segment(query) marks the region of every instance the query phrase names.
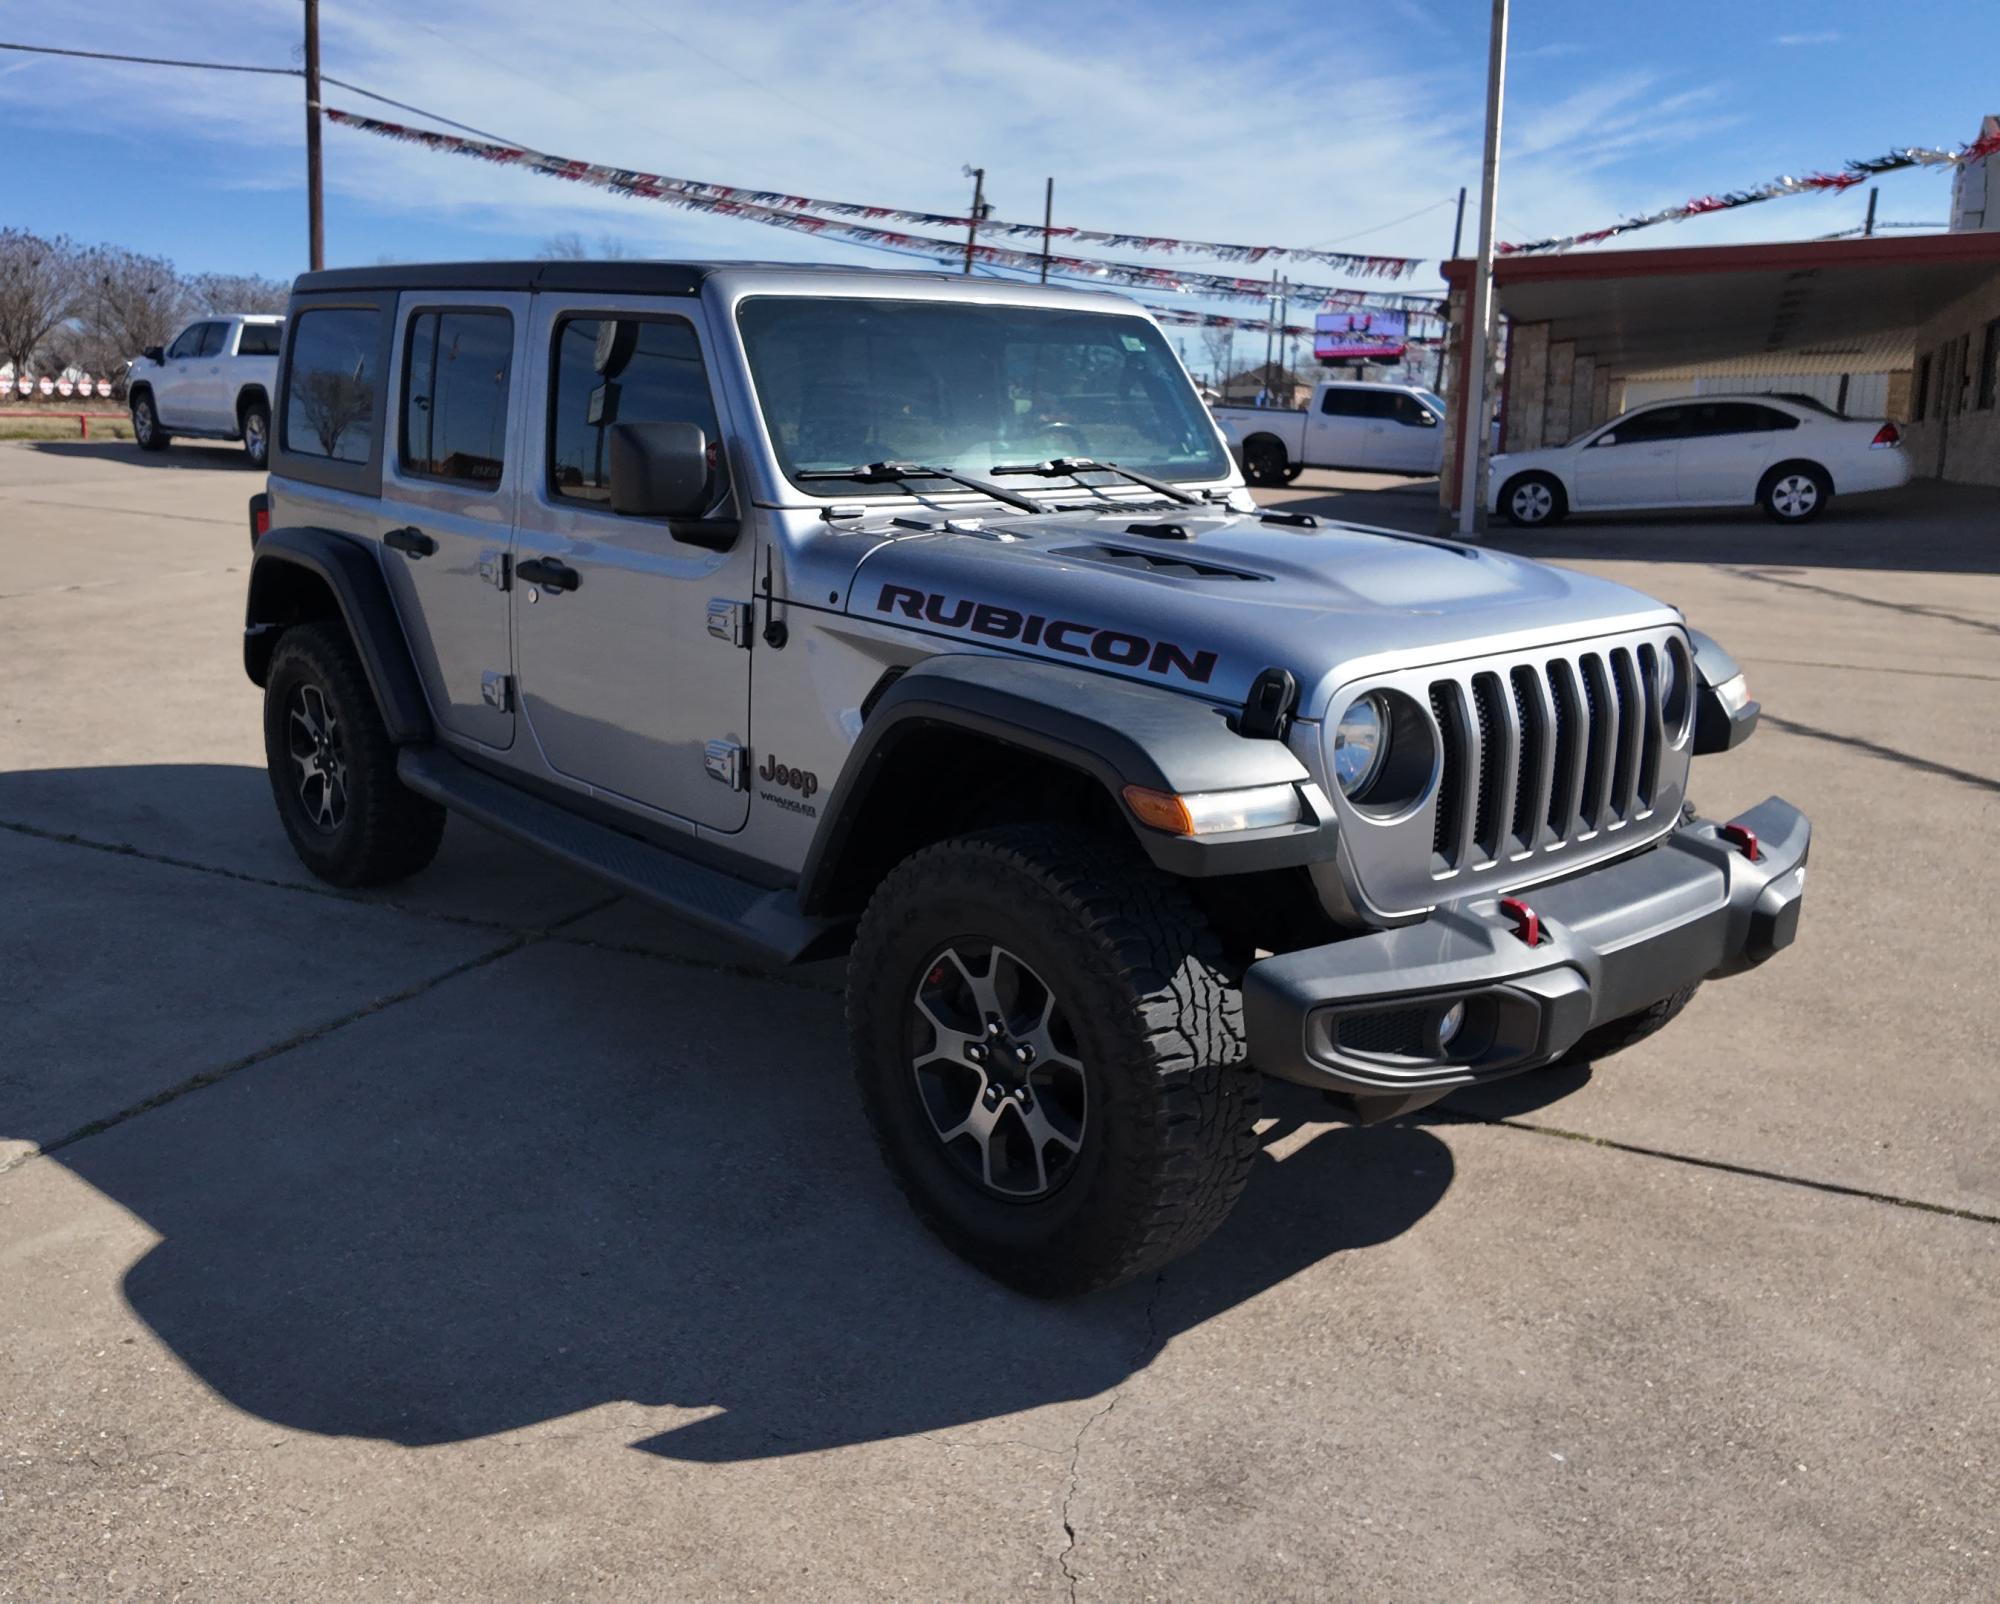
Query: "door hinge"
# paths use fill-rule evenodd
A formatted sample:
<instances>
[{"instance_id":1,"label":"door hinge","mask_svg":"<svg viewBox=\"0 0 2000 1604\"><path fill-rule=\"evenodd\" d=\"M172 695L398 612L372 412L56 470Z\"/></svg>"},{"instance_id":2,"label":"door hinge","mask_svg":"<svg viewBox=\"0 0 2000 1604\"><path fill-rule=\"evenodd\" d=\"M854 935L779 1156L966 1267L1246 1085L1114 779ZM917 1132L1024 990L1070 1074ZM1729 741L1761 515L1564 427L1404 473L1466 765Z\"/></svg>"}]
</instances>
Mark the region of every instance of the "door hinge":
<instances>
[{"instance_id":1,"label":"door hinge","mask_svg":"<svg viewBox=\"0 0 2000 1604\"><path fill-rule=\"evenodd\" d=\"M732 791L740 791L748 788L744 748L736 743L725 740L710 740L704 746L704 767L711 778L723 783Z\"/></svg>"},{"instance_id":2,"label":"door hinge","mask_svg":"<svg viewBox=\"0 0 2000 1604\"><path fill-rule=\"evenodd\" d=\"M490 549L481 552L478 559L478 571L481 579L503 592L510 588L510 559L506 552Z\"/></svg>"},{"instance_id":3,"label":"door hinge","mask_svg":"<svg viewBox=\"0 0 2000 1604\"><path fill-rule=\"evenodd\" d=\"M512 706L512 682L510 674L493 671L483 671L481 678L481 691L483 703L495 709L504 712L510 711Z\"/></svg>"},{"instance_id":4,"label":"door hinge","mask_svg":"<svg viewBox=\"0 0 2000 1604\"><path fill-rule=\"evenodd\" d=\"M713 598L707 604L707 629L711 636L731 643L738 647L747 648L751 643L752 619L750 606L744 603L722 598Z\"/></svg>"}]
</instances>

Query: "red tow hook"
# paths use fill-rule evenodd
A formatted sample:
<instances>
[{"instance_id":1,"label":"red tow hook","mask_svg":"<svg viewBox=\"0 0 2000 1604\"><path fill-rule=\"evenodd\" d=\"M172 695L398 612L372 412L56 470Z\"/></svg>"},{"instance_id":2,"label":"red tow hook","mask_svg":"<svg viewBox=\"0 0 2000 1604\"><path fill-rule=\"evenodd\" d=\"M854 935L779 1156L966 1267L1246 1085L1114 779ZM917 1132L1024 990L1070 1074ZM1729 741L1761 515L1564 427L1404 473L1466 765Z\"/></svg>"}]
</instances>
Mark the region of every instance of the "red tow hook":
<instances>
[{"instance_id":1,"label":"red tow hook","mask_svg":"<svg viewBox=\"0 0 2000 1604\"><path fill-rule=\"evenodd\" d=\"M1734 844L1745 857L1754 862L1760 858L1758 838L1754 831L1743 825L1729 822L1719 827L1719 835Z\"/></svg>"},{"instance_id":2,"label":"red tow hook","mask_svg":"<svg viewBox=\"0 0 2000 1604\"><path fill-rule=\"evenodd\" d=\"M1500 911L1513 921L1516 935L1531 948L1540 945L1542 940L1541 923L1538 915L1524 902L1517 898L1502 897L1498 904Z\"/></svg>"}]
</instances>

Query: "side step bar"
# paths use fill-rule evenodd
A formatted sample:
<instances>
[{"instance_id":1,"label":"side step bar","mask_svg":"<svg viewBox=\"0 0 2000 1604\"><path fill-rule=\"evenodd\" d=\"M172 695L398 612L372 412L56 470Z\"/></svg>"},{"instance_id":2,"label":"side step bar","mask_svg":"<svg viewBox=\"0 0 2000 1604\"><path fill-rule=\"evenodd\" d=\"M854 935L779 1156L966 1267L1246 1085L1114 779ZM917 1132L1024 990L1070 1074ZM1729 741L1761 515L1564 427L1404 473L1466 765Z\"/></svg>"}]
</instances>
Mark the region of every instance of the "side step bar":
<instances>
[{"instance_id":1,"label":"side step bar","mask_svg":"<svg viewBox=\"0 0 2000 1604\"><path fill-rule=\"evenodd\" d=\"M843 926L799 913L793 890L770 891L640 839L579 816L475 768L436 747L404 747L398 755L398 776L407 787L449 809L604 881L624 893L668 911L695 927L753 948L768 961L785 964L837 954Z\"/></svg>"}]
</instances>

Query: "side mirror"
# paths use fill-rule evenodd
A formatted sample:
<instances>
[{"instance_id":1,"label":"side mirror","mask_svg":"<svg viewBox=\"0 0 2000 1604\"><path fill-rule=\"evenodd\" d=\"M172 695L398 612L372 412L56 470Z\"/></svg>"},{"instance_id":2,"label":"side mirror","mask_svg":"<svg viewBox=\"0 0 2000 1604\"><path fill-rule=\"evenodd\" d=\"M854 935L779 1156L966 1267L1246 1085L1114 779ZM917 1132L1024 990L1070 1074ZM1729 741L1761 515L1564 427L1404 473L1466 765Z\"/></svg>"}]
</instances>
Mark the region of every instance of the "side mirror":
<instances>
[{"instance_id":1,"label":"side mirror","mask_svg":"<svg viewBox=\"0 0 2000 1604\"><path fill-rule=\"evenodd\" d=\"M711 476L705 432L699 425L683 422L618 423L611 428L609 443L610 500L613 511L622 515L674 519L696 518L706 510Z\"/></svg>"},{"instance_id":2,"label":"side mirror","mask_svg":"<svg viewBox=\"0 0 2000 1604\"><path fill-rule=\"evenodd\" d=\"M1433 428L1438 426L1440 422L1438 415L1427 409L1421 409L1419 417L1420 427Z\"/></svg>"},{"instance_id":3,"label":"side mirror","mask_svg":"<svg viewBox=\"0 0 2000 1604\"><path fill-rule=\"evenodd\" d=\"M146 358L151 360L155 365L164 366L165 356L163 347L155 344L144 348L142 355Z\"/></svg>"}]
</instances>

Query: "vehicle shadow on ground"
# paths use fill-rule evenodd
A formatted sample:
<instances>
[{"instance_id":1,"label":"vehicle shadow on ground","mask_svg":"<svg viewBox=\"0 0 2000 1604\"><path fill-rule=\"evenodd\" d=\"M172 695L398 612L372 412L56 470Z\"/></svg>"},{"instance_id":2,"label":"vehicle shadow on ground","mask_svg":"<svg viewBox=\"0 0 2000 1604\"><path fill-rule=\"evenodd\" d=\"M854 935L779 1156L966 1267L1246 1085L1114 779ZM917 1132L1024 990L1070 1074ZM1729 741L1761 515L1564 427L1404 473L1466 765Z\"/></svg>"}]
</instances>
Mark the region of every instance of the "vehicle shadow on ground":
<instances>
[{"instance_id":1,"label":"vehicle shadow on ground","mask_svg":"<svg viewBox=\"0 0 2000 1604\"><path fill-rule=\"evenodd\" d=\"M165 451L144 452L131 440L106 439L78 440L38 440L22 442L38 453L78 460L104 460L135 468L156 469L207 469L250 466L240 444L228 441L174 441Z\"/></svg>"}]
</instances>

